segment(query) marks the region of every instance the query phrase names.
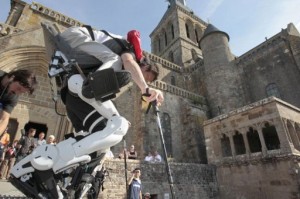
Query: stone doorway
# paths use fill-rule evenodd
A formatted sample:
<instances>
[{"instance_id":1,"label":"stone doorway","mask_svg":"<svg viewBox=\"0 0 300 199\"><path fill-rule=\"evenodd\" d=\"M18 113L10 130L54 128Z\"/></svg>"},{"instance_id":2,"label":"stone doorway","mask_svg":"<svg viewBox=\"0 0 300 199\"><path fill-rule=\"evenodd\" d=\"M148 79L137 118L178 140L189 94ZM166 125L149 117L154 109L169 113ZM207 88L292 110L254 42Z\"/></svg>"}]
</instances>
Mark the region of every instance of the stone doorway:
<instances>
[{"instance_id":1,"label":"stone doorway","mask_svg":"<svg viewBox=\"0 0 300 199\"><path fill-rule=\"evenodd\" d=\"M8 132L10 135L10 143L12 143L15 139L16 136L19 123L17 120L18 119L12 118L9 119L8 128Z\"/></svg>"},{"instance_id":2,"label":"stone doorway","mask_svg":"<svg viewBox=\"0 0 300 199\"><path fill-rule=\"evenodd\" d=\"M36 133L34 137L37 138L38 138L38 136L40 132L44 132L45 134L45 138L47 138L47 134L48 128L46 124L44 124L32 122L29 121L26 125L25 123L24 129L26 133L27 133L30 128L32 128L36 129Z\"/></svg>"}]
</instances>

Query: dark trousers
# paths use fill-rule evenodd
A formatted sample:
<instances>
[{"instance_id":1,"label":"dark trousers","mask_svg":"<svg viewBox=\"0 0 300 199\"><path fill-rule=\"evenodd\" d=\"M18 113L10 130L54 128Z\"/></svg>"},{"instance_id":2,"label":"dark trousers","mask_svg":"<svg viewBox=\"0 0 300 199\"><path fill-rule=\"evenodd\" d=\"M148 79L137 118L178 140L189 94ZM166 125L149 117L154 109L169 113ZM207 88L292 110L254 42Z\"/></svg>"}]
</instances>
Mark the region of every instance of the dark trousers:
<instances>
[{"instance_id":1,"label":"dark trousers","mask_svg":"<svg viewBox=\"0 0 300 199\"><path fill-rule=\"evenodd\" d=\"M90 127L95 121L101 117L101 115L91 106L76 96L74 96L67 91L66 96L66 108L68 116L72 123L74 127L76 132L78 132L82 130L88 132ZM102 130L106 125L107 119L103 119L94 127L91 133ZM90 114L90 115L87 120L86 117ZM86 118L86 120L84 125L83 123ZM93 114L89 113L94 112Z\"/></svg>"}]
</instances>

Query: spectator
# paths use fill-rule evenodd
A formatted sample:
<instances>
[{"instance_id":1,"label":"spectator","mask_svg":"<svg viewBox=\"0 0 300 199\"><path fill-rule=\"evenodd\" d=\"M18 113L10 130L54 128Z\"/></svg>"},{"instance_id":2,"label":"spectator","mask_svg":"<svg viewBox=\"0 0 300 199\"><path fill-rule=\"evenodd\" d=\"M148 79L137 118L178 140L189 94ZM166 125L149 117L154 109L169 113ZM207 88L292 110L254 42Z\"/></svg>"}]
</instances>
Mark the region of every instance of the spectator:
<instances>
[{"instance_id":1,"label":"spectator","mask_svg":"<svg viewBox=\"0 0 300 199\"><path fill-rule=\"evenodd\" d=\"M3 132L7 126L9 122L10 115L14 108L17 104L18 103L19 95L26 93L32 94L34 91L37 84L36 78L34 72L29 70L21 69L19 70L15 70L8 73L4 72L5 71L0 71L0 127L0 132Z\"/></svg>"},{"instance_id":2,"label":"spectator","mask_svg":"<svg viewBox=\"0 0 300 199\"><path fill-rule=\"evenodd\" d=\"M31 153L34 148L36 147L35 140L34 135L35 137L36 129L32 128L31 127L28 131L28 132L27 136L23 136L20 140L17 146L17 147L19 150L18 154L17 152L16 162L18 162L26 156Z\"/></svg>"},{"instance_id":3,"label":"spectator","mask_svg":"<svg viewBox=\"0 0 300 199\"><path fill-rule=\"evenodd\" d=\"M0 136L0 159L1 157L0 161L1 163L4 159L5 153L4 155L5 150L7 147L10 141L10 136L8 132L7 133L8 127L6 127L6 128L2 134Z\"/></svg>"},{"instance_id":4,"label":"spectator","mask_svg":"<svg viewBox=\"0 0 300 199\"><path fill-rule=\"evenodd\" d=\"M154 158L153 157L151 153L150 151L147 156L146 156L144 160L148 162L152 162L150 161Z\"/></svg>"},{"instance_id":5,"label":"spectator","mask_svg":"<svg viewBox=\"0 0 300 199\"><path fill-rule=\"evenodd\" d=\"M155 147L151 147L151 149L148 155L148 156L145 157L145 161L152 163L155 163L162 162L162 158L161 157L157 151L157 150Z\"/></svg>"},{"instance_id":6,"label":"spectator","mask_svg":"<svg viewBox=\"0 0 300 199\"><path fill-rule=\"evenodd\" d=\"M44 139L45 137L45 133L44 132L40 132L39 135L39 136L36 140L37 146L43 145L46 144L46 140Z\"/></svg>"},{"instance_id":7,"label":"spectator","mask_svg":"<svg viewBox=\"0 0 300 199\"><path fill-rule=\"evenodd\" d=\"M129 199L142 199L142 184L140 179L141 173L141 169L139 168L135 168L132 173L132 176L128 182L129 188Z\"/></svg>"},{"instance_id":8,"label":"spectator","mask_svg":"<svg viewBox=\"0 0 300 199\"><path fill-rule=\"evenodd\" d=\"M160 154L159 155L158 151L155 151L153 152L154 162L162 162L162 158Z\"/></svg>"},{"instance_id":9,"label":"spectator","mask_svg":"<svg viewBox=\"0 0 300 199\"><path fill-rule=\"evenodd\" d=\"M151 197L150 193L148 192L147 191L144 195L144 199L150 199Z\"/></svg>"},{"instance_id":10,"label":"spectator","mask_svg":"<svg viewBox=\"0 0 300 199\"><path fill-rule=\"evenodd\" d=\"M137 159L137 152L135 150L134 144L133 146L132 144L129 150L127 155L128 157L128 159Z\"/></svg>"},{"instance_id":11,"label":"spectator","mask_svg":"<svg viewBox=\"0 0 300 199\"><path fill-rule=\"evenodd\" d=\"M14 164L16 160L16 157L17 151L16 147L18 143L18 140L15 140L10 147L6 150L5 157L4 161L1 163L0 170L0 174L1 178L3 178L8 179L9 177L10 171Z\"/></svg>"},{"instance_id":12,"label":"spectator","mask_svg":"<svg viewBox=\"0 0 300 199\"><path fill-rule=\"evenodd\" d=\"M126 148L124 149L119 153L119 157L120 159L124 159L124 157L125 155L127 159L128 157L127 149Z\"/></svg>"},{"instance_id":13,"label":"spectator","mask_svg":"<svg viewBox=\"0 0 300 199\"><path fill-rule=\"evenodd\" d=\"M51 144L54 145L55 143L55 136L53 135L49 135L47 139L47 144Z\"/></svg>"}]
</instances>

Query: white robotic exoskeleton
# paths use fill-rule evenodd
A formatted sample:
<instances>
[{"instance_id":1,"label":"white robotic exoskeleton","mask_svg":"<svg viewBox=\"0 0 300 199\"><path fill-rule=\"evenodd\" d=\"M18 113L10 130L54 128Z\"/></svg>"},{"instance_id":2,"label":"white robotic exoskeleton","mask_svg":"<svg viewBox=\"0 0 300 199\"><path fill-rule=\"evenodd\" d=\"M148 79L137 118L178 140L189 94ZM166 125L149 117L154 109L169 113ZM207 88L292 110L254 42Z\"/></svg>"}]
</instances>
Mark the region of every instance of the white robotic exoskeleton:
<instances>
[{"instance_id":1,"label":"white robotic exoskeleton","mask_svg":"<svg viewBox=\"0 0 300 199\"><path fill-rule=\"evenodd\" d=\"M102 130L89 135L77 142L73 137L60 142L56 145L43 145L38 147L29 155L20 161L12 168L11 173L14 177L18 178L34 171L35 169L41 171L52 169L54 173L57 173L79 164L80 163L89 162L91 159L89 154L96 151L103 151L110 147L115 145L121 141L129 128L129 123L124 117L120 116L114 105L110 100L103 102L96 101L94 98L88 99L82 96L81 91L83 79L79 74L77 74L70 77L68 81L68 87L71 92L76 94L84 101L92 106L104 117L108 119L106 127ZM31 162L30 166L27 165Z\"/></svg>"}]
</instances>

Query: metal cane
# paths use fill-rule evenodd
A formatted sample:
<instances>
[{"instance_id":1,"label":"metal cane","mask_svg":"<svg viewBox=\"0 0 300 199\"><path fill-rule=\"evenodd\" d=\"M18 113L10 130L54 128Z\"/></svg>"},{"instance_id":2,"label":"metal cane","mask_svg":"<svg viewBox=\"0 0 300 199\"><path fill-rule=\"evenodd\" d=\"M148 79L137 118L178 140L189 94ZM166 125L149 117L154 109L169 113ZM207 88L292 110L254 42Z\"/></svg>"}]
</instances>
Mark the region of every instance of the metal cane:
<instances>
[{"instance_id":1,"label":"metal cane","mask_svg":"<svg viewBox=\"0 0 300 199\"><path fill-rule=\"evenodd\" d=\"M171 174L171 172L169 164L167 157L167 152L164 139L163 133L161 125L161 121L160 119L159 112L160 112L157 105L157 101L155 100L149 104L148 111L151 105L153 106L154 114L156 115L156 119L159 131L162 144L164 154L164 158L166 162L166 168L168 176L168 179L170 187L172 199L175 199L174 187L172 186L174 185L173 178Z\"/></svg>"},{"instance_id":2,"label":"metal cane","mask_svg":"<svg viewBox=\"0 0 300 199\"><path fill-rule=\"evenodd\" d=\"M126 158L127 155L126 142L125 138L123 141L124 141L124 152L123 150L124 156L124 160L125 174L126 189L126 198L128 198L128 182L127 179L128 181L127 176L127 159L126 161L127 157Z\"/></svg>"}]
</instances>

